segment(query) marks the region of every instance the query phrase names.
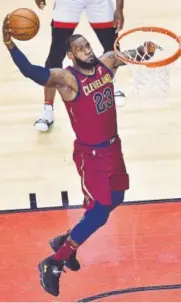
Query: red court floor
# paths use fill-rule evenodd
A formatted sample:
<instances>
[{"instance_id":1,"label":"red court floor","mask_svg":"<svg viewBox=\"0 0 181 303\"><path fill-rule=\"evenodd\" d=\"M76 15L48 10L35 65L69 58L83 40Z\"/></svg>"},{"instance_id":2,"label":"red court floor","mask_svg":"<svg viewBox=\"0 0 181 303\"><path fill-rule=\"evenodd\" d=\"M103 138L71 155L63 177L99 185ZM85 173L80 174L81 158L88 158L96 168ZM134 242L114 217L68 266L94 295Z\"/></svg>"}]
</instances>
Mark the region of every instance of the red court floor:
<instances>
[{"instance_id":1,"label":"red court floor","mask_svg":"<svg viewBox=\"0 0 181 303\"><path fill-rule=\"evenodd\" d=\"M0 214L1 239L0 250L1 263L0 286L0 302L73 302L80 301L89 302L93 300L99 302L181 302L181 202L169 203L161 203L126 205L119 207L111 216L107 225L101 229L81 247L78 254L81 264L81 270L77 273L67 270L67 273L63 273L61 280L61 293L59 297L54 297L46 293L39 284L39 277L37 266L40 260L52 253L48 243L49 239L65 231L78 221L84 210L77 209L27 212L28 213Z\"/></svg>"}]
</instances>

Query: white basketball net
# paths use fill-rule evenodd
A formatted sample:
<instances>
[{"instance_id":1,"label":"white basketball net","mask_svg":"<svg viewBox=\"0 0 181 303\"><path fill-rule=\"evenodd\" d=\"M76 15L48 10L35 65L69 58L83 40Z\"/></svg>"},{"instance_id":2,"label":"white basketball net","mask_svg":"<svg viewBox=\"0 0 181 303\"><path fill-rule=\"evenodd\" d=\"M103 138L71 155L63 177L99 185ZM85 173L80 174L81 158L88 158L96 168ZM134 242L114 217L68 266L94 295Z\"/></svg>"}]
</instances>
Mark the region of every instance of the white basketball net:
<instances>
[{"instance_id":1,"label":"white basketball net","mask_svg":"<svg viewBox=\"0 0 181 303\"><path fill-rule=\"evenodd\" d=\"M130 63L126 63L132 71L132 79L130 91L131 91L133 97L138 98L142 98L146 99L151 98L166 98L169 96L170 86L170 70L172 63L166 66L160 67L148 67L144 65L139 65ZM119 42L119 46L121 53L124 52L126 56L133 61L137 59L132 57L126 50L131 49L135 49L139 46L144 44L145 41L151 41L160 46L162 48L155 51L155 55L147 61L156 61L164 59L172 55L178 48L178 42L169 36L161 33L149 32L143 32L137 31L123 37ZM144 61L145 55L141 59L141 61Z\"/></svg>"},{"instance_id":2,"label":"white basketball net","mask_svg":"<svg viewBox=\"0 0 181 303\"><path fill-rule=\"evenodd\" d=\"M169 95L170 87L169 66L159 67L153 68L149 68L145 66L142 66L129 64L130 69L131 67L132 73L132 84L131 88L133 97L136 98L141 98L152 99L153 97L160 98L167 98Z\"/></svg>"}]
</instances>

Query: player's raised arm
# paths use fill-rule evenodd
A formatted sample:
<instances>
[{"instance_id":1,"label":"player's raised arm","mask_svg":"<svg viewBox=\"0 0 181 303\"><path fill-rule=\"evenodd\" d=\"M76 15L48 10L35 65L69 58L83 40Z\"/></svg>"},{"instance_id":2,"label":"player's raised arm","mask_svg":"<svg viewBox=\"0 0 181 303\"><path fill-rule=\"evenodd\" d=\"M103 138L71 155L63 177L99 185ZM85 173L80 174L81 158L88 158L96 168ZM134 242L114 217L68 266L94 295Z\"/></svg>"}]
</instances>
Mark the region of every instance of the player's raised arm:
<instances>
[{"instance_id":1,"label":"player's raised arm","mask_svg":"<svg viewBox=\"0 0 181 303\"><path fill-rule=\"evenodd\" d=\"M59 68L55 69L48 69L48 68L35 65L31 64L24 54L20 51L12 40L10 31L8 28L8 24L9 16L7 16L4 21L3 26L3 39L4 43L9 51L14 62L17 66L23 75L31 79L38 84L44 86L53 87L57 88L65 86L71 86L71 82L75 81L74 80L70 72L67 70Z\"/></svg>"},{"instance_id":2,"label":"player's raised arm","mask_svg":"<svg viewBox=\"0 0 181 303\"><path fill-rule=\"evenodd\" d=\"M157 45L153 42L149 41L145 41L145 43L137 48L135 49L127 50L123 52L122 53L123 57L127 58L131 58L135 61L142 61L149 60L154 54L157 49L161 49L161 47ZM110 51L110 52L105 53L100 59L106 66L114 72L116 72L117 68L121 66L126 65L126 63L117 58L116 57L114 51Z\"/></svg>"}]
</instances>

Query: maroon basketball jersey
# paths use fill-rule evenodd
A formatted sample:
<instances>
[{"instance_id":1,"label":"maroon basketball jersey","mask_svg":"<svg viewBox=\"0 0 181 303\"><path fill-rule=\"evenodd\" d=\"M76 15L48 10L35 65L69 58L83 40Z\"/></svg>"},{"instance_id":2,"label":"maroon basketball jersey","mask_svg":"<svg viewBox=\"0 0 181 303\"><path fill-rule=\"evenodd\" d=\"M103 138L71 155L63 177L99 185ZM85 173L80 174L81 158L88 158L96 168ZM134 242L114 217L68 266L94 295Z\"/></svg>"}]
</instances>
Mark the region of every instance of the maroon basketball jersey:
<instances>
[{"instance_id":1,"label":"maroon basketball jersey","mask_svg":"<svg viewBox=\"0 0 181 303\"><path fill-rule=\"evenodd\" d=\"M96 66L94 75L86 75L79 72L73 68L69 66L67 69L76 77L78 84L79 89L76 98L72 101L68 102L64 102L70 118L72 126L78 140L79 141L86 144L97 144L105 141L111 138L117 134L117 127L116 112L114 96L113 83L113 75L111 71L105 66L101 62Z\"/></svg>"}]
</instances>

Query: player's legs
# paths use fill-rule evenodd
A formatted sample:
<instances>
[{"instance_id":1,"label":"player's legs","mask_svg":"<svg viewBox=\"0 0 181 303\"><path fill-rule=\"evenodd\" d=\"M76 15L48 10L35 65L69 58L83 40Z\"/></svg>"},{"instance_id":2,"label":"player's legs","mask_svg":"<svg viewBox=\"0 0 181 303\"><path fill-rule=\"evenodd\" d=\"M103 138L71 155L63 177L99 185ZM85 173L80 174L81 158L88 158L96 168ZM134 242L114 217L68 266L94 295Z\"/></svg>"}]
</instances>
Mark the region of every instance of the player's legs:
<instances>
[{"instance_id":1,"label":"player's legs","mask_svg":"<svg viewBox=\"0 0 181 303\"><path fill-rule=\"evenodd\" d=\"M113 46L114 42L117 37L117 34L115 32L115 28L111 27L99 28L93 27L93 29L103 48L104 52L105 53L113 50Z\"/></svg>"},{"instance_id":2,"label":"player's legs","mask_svg":"<svg viewBox=\"0 0 181 303\"><path fill-rule=\"evenodd\" d=\"M114 42L117 37L117 34L115 33L115 29L113 26L113 20L114 12L113 1L111 0L101 0L103 1L95 0L89 0L87 4L86 11L87 16L89 22L96 34L103 48L104 52L107 52L113 50L113 46ZM124 104L124 97L125 97L124 93L120 89L115 86L115 78L114 80L114 84L115 100L116 104L120 106Z\"/></svg>"},{"instance_id":3,"label":"player's legs","mask_svg":"<svg viewBox=\"0 0 181 303\"><path fill-rule=\"evenodd\" d=\"M82 0L66 1L68 0L56 0L55 5L53 10L52 33L52 39L49 54L45 65L49 68L62 68L62 63L65 57L66 53L65 41L69 36L73 34L74 31L80 20L80 17L83 10L83 5ZM49 127L53 122L54 118L53 106L56 92L57 89L44 87L44 109L40 119L35 122L35 128L41 131L47 131Z\"/></svg>"},{"instance_id":4,"label":"player's legs","mask_svg":"<svg viewBox=\"0 0 181 303\"><path fill-rule=\"evenodd\" d=\"M93 208L89 210L86 211L83 217L79 223L71 230L70 235L71 239L75 242L80 246L82 244L95 232L102 226L105 225L108 219L111 212L124 201L124 191L116 191L111 193L112 201L112 205L109 206L101 204L100 203L96 201Z\"/></svg>"},{"instance_id":5,"label":"player's legs","mask_svg":"<svg viewBox=\"0 0 181 303\"><path fill-rule=\"evenodd\" d=\"M65 260L67 260L70 256L74 254L80 244L84 242L87 238L101 226L105 224L109 216L109 210L108 206L102 206L100 203L96 202L94 207L92 210L86 211L84 216L76 226L71 230L70 236L59 249L56 254L47 258L40 262L39 266L40 276L40 282L44 289L49 293L57 297L59 293L59 281L61 274L63 270Z\"/></svg>"},{"instance_id":6,"label":"player's legs","mask_svg":"<svg viewBox=\"0 0 181 303\"><path fill-rule=\"evenodd\" d=\"M95 32L104 50L104 52L107 52L113 50L113 46L114 42L117 37L117 34L115 33L115 29L113 26L114 12L113 1L111 0L101 0L103 1L95 0L89 0L87 1L86 12L89 23Z\"/></svg>"},{"instance_id":7,"label":"player's legs","mask_svg":"<svg viewBox=\"0 0 181 303\"><path fill-rule=\"evenodd\" d=\"M92 161L92 157L90 160L90 152L93 147L82 146L76 139L74 146L74 151L73 158L82 181L82 189L85 196L85 201L84 205L87 209L82 219L72 229L69 236L60 247L57 251L55 255L49 257L41 262L39 266L41 283L45 290L50 293L55 295L59 295L59 278L67 259L68 259L75 254L79 246L83 243L102 226L106 224L110 214L124 199L124 191L129 188L129 178L127 174L121 149L121 141L117 138L116 142L108 142L108 146L103 149L95 146L97 157ZM100 162L100 158L105 160ZM102 174L98 173L102 170ZM107 162L108 167L105 166ZM90 164L92 165L90 170Z\"/></svg>"},{"instance_id":8,"label":"player's legs","mask_svg":"<svg viewBox=\"0 0 181 303\"><path fill-rule=\"evenodd\" d=\"M64 263L70 256L74 254L78 247L83 243L95 232L102 226L105 225L109 217L109 215L112 210L109 206L100 203L96 201L92 209L86 211L83 217L75 227L71 230L70 235L65 241L63 245L59 248L55 255L49 257L44 260L39 264L40 278L41 283L44 289L48 292L55 296L59 295L59 280L61 273L63 269ZM118 206L118 200L117 202L118 195L116 195L116 200L115 207ZM124 192L121 192L120 197L124 198Z\"/></svg>"}]
</instances>

